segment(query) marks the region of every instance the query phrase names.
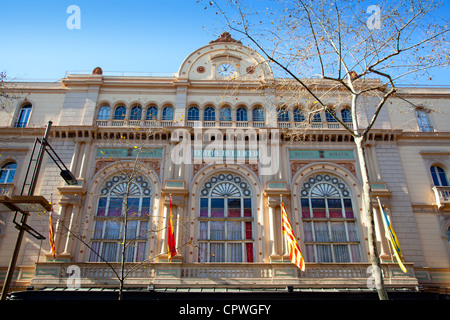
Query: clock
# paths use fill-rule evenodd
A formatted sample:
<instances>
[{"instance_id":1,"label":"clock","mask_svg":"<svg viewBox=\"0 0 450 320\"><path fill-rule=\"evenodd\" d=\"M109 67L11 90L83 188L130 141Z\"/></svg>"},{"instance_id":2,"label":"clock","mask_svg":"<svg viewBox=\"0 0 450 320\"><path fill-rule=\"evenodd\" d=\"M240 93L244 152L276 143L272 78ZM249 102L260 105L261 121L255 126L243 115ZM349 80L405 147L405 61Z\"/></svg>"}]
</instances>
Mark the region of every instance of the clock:
<instances>
[{"instance_id":1,"label":"clock","mask_svg":"<svg viewBox=\"0 0 450 320\"><path fill-rule=\"evenodd\" d=\"M218 73L223 76L229 76L233 74L234 72L234 68L231 64L227 63L223 63L225 64L221 64L218 68Z\"/></svg>"}]
</instances>

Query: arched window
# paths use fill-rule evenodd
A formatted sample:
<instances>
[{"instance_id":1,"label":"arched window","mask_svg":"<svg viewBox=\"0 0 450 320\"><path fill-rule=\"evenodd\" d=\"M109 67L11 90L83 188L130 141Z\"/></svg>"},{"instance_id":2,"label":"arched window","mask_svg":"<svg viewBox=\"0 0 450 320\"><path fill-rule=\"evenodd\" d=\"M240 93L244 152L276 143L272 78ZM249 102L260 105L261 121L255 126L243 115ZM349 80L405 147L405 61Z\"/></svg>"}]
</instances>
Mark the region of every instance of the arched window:
<instances>
[{"instance_id":1,"label":"arched window","mask_svg":"<svg viewBox=\"0 0 450 320\"><path fill-rule=\"evenodd\" d=\"M220 111L220 121L232 121L232 115L231 108L229 107L222 107Z\"/></svg>"},{"instance_id":2,"label":"arched window","mask_svg":"<svg viewBox=\"0 0 450 320\"><path fill-rule=\"evenodd\" d=\"M203 118L204 121L215 121L215 109L212 107L208 107L204 109L204 113Z\"/></svg>"},{"instance_id":3,"label":"arched window","mask_svg":"<svg viewBox=\"0 0 450 320\"><path fill-rule=\"evenodd\" d=\"M305 117L302 110L300 108L296 108L293 110L293 114L294 122L301 122L305 121Z\"/></svg>"},{"instance_id":4,"label":"arched window","mask_svg":"<svg viewBox=\"0 0 450 320\"><path fill-rule=\"evenodd\" d=\"M116 120L124 120L126 115L126 107L124 106L119 106L115 108L114 115L113 119Z\"/></svg>"},{"instance_id":5,"label":"arched window","mask_svg":"<svg viewBox=\"0 0 450 320\"><path fill-rule=\"evenodd\" d=\"M172 106L167 106L166 108L165 106L162 112L162 120L167 120L165 121L173 120L174 115L174 111Z\"/></svg>"},{"instance_id":6,"label":"arched window","mask_svg":"<svg viewBox=\"0 0 450 320\"><path fill-rule=\"evenodd\" d=\"M0 173L0 183L12 183L13 181L17 166L18 165L14 162L9 162L2 166Z\"/></svg>"},{"instance_id":7,"label":"arched window","mask_svg":"<svg viewBox=\"0 0 450 320\"><path fill-rule=\"evenodd\" d=\"M108 105L104 105L99 109L97 117L98 120L105 120L109 119L110 113L110 106Z\"/></svg>"},{"instance_id":8,"label":"arched window","mask_svg":"<svg viewBox=\"0 0 450 320\"><path fill-rule=\"evenodd\" d=\"M320 263L329 262L341 263L348 262L361 262L361 256L359 239L357 229L357 224L352 203L351 194L346 184L336 177L329 174L317 174L310 177L303 184L301 188L301 198L302 218L307 261Z\"/></svg>"},{"instance_id":9,"label":"arched window","mask_svg":"<svg viewBox=\"0 0 450 320\"><path fill-rule=\"evenodd\" d=\"M194 106L193 106L189 108L187 114L187 120L190 121L198 121L200 118L199 113L199 111L198 107Z\"/></svg>"},{"instance_id":10,"label":"arched window","mask_svg":"<svg viewBox=\"0 0 450 320\"><path fill-rule=\"evenodd\" d=\"M131 178L127 174L123 173L112 177L104 184L100 191L97 207L92 238L92 250L89 259L90 262L101 262L99 255L108 262L116 262L121 261L125 227L123 217L127 216L125 261L130 262L141 261L145 260L149 226L149 215L152 204L152 193L151 184L141 174Z\"/></svg>"},{"instance_id":11,"label":"arched window","mask_svg":"<svg viewBox=\"0 0 450 320\"><path fill-rule=\"evenodd\" d=\"M244 107L239 107L236 112L236 121L240 121L243 122L248 121L248 113L246 108Z\"/></svg>"},{"instance_id":12,"label":"arched window","mask_svg":"<svg viewBox=\"0 0 450 320\"><path fill-rule=\"evenodd\" d=\"M262 107L255 107L252 111L252 120L255 121L260 122L264 122L265 120L265 115L264 111Z\"/></svg>"},{"instance_id":13,"label":"arched window","mask_svg":"<svg viewBox=\"0 0 450 320\"><path fill-rule=\"evenodd\" d=\"M22 106L22 108L20 110L18 118L17 117L16 127L26 127L27 123L28 123L29 117L31 113L32 107L30 104L29 104Z\"/></svg>"},{"instance_id":14,"label":"arched window","mask_svg":"<svg viewBox=\"0 0 450 320\"><path fill-rule=\"evenodd\" d=\"M142 107L140 106L134 106L133 108L132 106L130 113L129 120L140 120L142 116Z\"/></svg>"},{"instance_id":15,"label":"arched window","mask_svg":"<svg viewBox=\"0 0 450 320\"><path fill-rule=\"evenodd\" d=\"M326 121L329 122L337 122L337 120L333 117L332 113L335 114L335 111L334 110L328 111L330 110L326 110L325 113L326 117Z\"/></svg>"},{"instance_id":16,"label":"arched window","mask_svg":"<svg viewBox=\"0 0 450 320\"><path fill-rule=\"evenodd\" d=\"M341 110L341 117L343 122L352 122L352 117L350 109L346 108L345 108Z\"/></svg>"},{"instance_id":17,"label":"arched window","mask_svg":"<svg viewBox=\"0 0 450 320\"><path fill-rule=\"evenodd\" d=\"M147 108L146 113L146 120L156 120L158 115L158 108L155 106L151 106Z\"/></svg>"},{"instance_id":18,"label":"arched window","mask_svg":"<svg viewBox=\"0 0 450 320\"><path fill-rule=\"evenodd\" d=\"M430 122L429 117L428 115L429 111L423 108L420 108L416 109L416 115L419 128L420 131L423 132L431 132L434 130L433 129Z\"/></svg>"},{"instance_id":19,"label":"arched window","mask_svg":"<svg viewBox=\"0 0 450 320\"><path fill-rule=\"evenodd\" d=\"M253 220L252 197L251 185L244 179L237 175L230 173L219 173L211 178L203 184L200 194L199 229L199 234L198 241L199 245L198 262L254 262L253 243Z\"/></svg>"},{"instance_id":20,"label":"arched window","mask_svg":"<svg viewBox=\"0 0 450 320\"><path fill-rule=\"evenodd\" d=\"M311 122L321 122L322 120L321 121L321 116L320 112L316 112L314 113L313 113L312 117Z\"/></svg>"},{"instance_id":21,"label":"arched window","mask_svg":"<svg viewBox=\"0 0 450 320\"><path fill-rule=\"evenodd\" d=\"M290 121L289 113L287 109L288 108L283 107L279 107L278 109L277 107L277 118L279 122L286 122Z\"/></svg>"},{"instance_id":22,"label":"arched window","mask_svg":"<svg viewBox=\"0 0 450 320\"><path fill-rule=\"evenodd\" d=\"M430 170L434 185L437 186L449 186L449 184L447 176L445 171L442 167L435 165L434 165L430 167Z\"/></svg>"}]
</instances>

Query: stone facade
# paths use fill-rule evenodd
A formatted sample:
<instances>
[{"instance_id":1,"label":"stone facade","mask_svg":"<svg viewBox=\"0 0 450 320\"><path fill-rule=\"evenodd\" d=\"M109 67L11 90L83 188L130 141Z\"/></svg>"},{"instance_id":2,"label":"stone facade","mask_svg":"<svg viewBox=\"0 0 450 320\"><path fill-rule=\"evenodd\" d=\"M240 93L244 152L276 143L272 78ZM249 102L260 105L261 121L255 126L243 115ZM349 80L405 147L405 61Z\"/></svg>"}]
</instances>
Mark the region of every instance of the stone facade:
<instances>
[{"instance_id":1,"label":"stone facade","mask_svg":"<svg viewBox=\"0 0 450 320\"><path fill-rule=\"evenodd\" d=\"M289 285L301 288L366 288L370 275L365 217L363 213L360 167L350 133L323 115L320 122L307 123L295 117L295 106L308 104L308 98L285 97L283 104L288 107L289 117L280 117L277 109L281 104L276 88L277 82L265 60L256 52L225 36L189 54L176 74L164 76L109 75L100 69L90 74L70 74L57 83L17 83L15 89L23 93L23 100L10 102L1 112L0 123L1 146L0 165L15 163L17 167L13 180L1 184L4 195L19 195L24 184L35 137L41 138L47 124L52 121L49 144L78 180L78 185L65 185L58 167L50 157L44 157L35 194L43 195L54 204L56 258L51 257L48 240L40 241L28 235L23 240L12 288L19 289L31 284L35 287L66 287L71 277L69 272L75 265L82 287L118 287L112 268L120 269L119 256L105 252L115 238L105 234L114 231L99 226L113 222L100 210L112 210L113 196L106 196L123 173L135 172L140 180L133 180L142 192L139 204L139 216L131 219L145 236L136 236L127 265L130 275L125 282L128 287L228 287L277 288ZM418 109L398 98L392 98L382 111L366 142L366 151L374 196L382 200L401 245L408 274L401 272L385 238L379 208L375 205L379 251L387 285L391 288L405 287L448 292L450 284L450 213L449 187L444 184L436 186L429 169L436 165L448 174L450 167L450 133L448 109L450 94L449 88L401 88L399 95L413 101ZM306 271L301 271L290 263L281 233L280 195L289 213L293 229L306 260ZM17 235L12 221L14 213L1 212L3 226L0 235L0 269L5 276ZM169 263L167 253L167 229L169 212L172 213L178 254ZM364 97L359 111L360 127L366 126L374 108L374 98ZM47 238L48 214L30 215L29 224ZM351 216L332 219L332 203L331 198L342 204L350 203ZM330 238L344 232L346 238L341 240L319 239L320 228L326 225L330 228L344 227L345 231L329 230ZM21 110L27 104L32 108L24 126L18 126ZM419 126L417 113L425 109L431 128ZM112 260L109 265L91 253L96 247ZM235 69L230 75L220 75L218 69L225 62ZM307 209L327 211L324 217L307 216ZM345 101L333 101L338 115L346 106ZM264 159L271 152L280 156L277 163ZM337 181L319 185L318 178ZM101 197L110 201L102 207ZM214 153L224 147L226 153ZM316 192L316 196L305 196L309 192ZM147 189L149 204L145 203Z\"/></svg>"}]
</instances>

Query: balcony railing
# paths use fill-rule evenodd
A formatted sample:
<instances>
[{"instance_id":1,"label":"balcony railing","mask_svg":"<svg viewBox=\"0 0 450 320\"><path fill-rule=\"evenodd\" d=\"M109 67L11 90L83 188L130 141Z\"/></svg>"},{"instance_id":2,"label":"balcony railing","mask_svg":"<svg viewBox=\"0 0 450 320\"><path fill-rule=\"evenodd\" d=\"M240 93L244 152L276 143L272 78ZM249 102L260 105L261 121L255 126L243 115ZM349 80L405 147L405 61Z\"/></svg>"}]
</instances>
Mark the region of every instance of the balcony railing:
<instances>
[{"instance_id":1,"label":"balcony railing","mask_svg":"<svg viewBox=\"0 0 450 320\"><path fill-rule=\"evenodd\" d=\"M436 186L432 188L435 195L436 201L439 210L446 206L450 206L450 186Z\"/></svg>"},{"instance_id":2,"label":"balcony railing","mask_svg":"<svg viewBox=\"0 0 450 320\"><path fill-rule=\"evenodd\" d=\"M151 284L169 287L200 287L217 286L276 287L291 285L311 288L316 287L327 288L367 288L368 279L371 275L370 264L321 264L313 263L307 264L305 273L290 263L215 263L204 264L194 263L165 263L137 264L130 263L125 266L127 276L125 283L129 286L140 286L144 287ZM82 263L40 262L30 283L36 287L56 287L66 286L68 279L78 275L81 287L117 286L118 280L110 266L104 263ZM382 264L385 286L395 287L412 288L418 285L411 263L407 265L408 273L403 273L396 264ZM79 273L69 275L68 270L73 270L74 264L79 268ZM119 273L120 263L110 265Z\"/></svg>"},{"instance_id":3,"label":"balcony railing","mask_svg":"<svg viewBox=\"0 0 450 320\"><path fill-rule=\"evenodd\" d=\"M108 120L96 120L95 123L97 126L104 127L127 127L125 126L134 127L169 127L174 126L174 122L171 120L114 120L110 119Z\"/></svg>"},{"instance_id":4,"label":"balcony railing","mask_svg":"<svg viewBox=\"0 0 450 320\"><path fill-rule=\"evenodd\" d=\"M170 120L110 120L96 120L95 122L97 126L110 127L122 127L126 126L139 127L170 127L175 126L174 121ZM189 121L184 124L188 127L223 128L242 128L246 127L263 128L268 126L265 121ZM310 123L306 122L280 121L276 123L278 128L289 129L344 129L339 123L319 122L314 122ZM353 128L352 123L347 123L347 126L351 129Z\"/></svg>"}]
</instances>

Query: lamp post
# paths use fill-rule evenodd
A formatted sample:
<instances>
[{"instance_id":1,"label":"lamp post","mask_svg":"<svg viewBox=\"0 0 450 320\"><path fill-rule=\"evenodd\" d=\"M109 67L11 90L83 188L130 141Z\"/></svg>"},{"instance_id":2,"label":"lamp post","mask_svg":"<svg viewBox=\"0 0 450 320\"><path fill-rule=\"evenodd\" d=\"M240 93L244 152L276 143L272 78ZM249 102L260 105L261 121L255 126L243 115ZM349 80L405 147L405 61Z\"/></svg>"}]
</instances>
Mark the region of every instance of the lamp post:
<instances>
[{"instance_id":1,"label":"lamp post","mask_svg":"<svg viewBox=\"0 0 450 320\"><path fill-rule=\"evenodd\" d=\"M30 212L36 212L36 207L41 207L43 211L51 211L51 204L41 196L33 196L44 153L46 151L61 170L61 175L66 182L71 185L76 184L76 179L63 163L48 143L47 141L52 122L49 121L42 141L36 138L23 184L20 196L13 196L11 199L5 196L0 199L0 205L6 206L11 211L15 211L14 223L19 231L13 253L2 290L1 300L6 300L9 289L16 264L21 245L25 231L29 233L38 239L46 239L33 229L26 223ZM29 186L27 197L21 194L23 194L31 164L33 160L34 151L38 141L40 145L35 166ZM15 222L15 217L19 211L22 215L20 224ZM62 169L58 161L63 165ZM49 147L50 151L46 148Z\"/></svg>"}]
</instances>

